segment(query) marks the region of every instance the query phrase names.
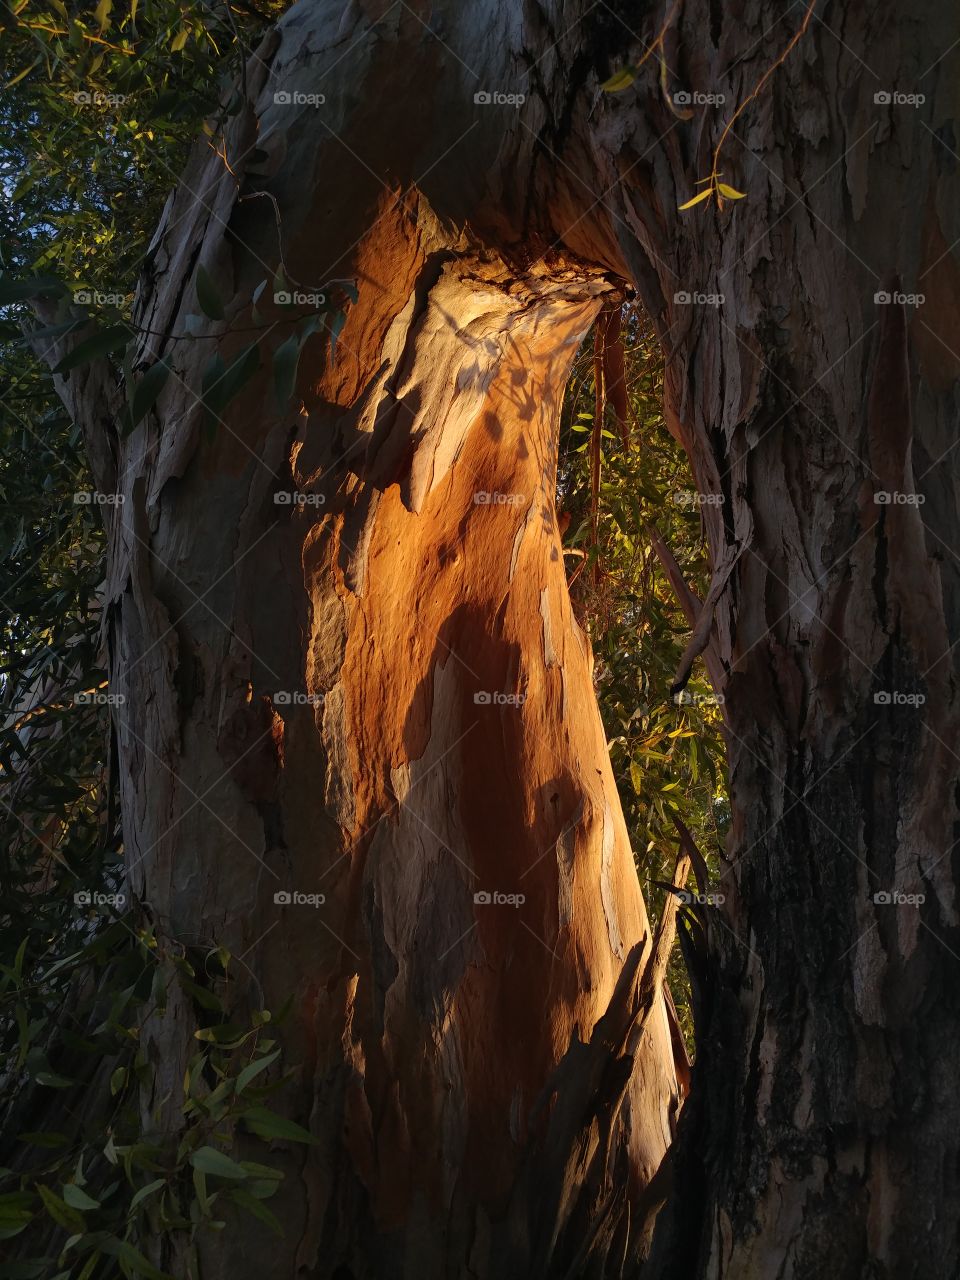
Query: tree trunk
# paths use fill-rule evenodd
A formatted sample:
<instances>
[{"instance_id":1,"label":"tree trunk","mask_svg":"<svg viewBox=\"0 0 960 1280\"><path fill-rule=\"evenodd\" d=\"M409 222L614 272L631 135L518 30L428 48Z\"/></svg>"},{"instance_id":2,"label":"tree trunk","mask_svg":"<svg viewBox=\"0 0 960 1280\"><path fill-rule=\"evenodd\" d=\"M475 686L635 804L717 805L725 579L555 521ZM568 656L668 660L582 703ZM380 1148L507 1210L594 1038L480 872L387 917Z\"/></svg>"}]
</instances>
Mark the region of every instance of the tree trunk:
<instances>
[{"instance_id":1,"label":"tree trunk","mask_svg":"<svg viewBox=\"0 0 960 1280\"><path fill-rule=\"evenodd\" d=\"M571 612L553 506L560 399L576 349L614 285L571 252L519 262L403 180L388 188L374 177L380 102L405 59L422 56L419 28L408 15L386 41L363 22L346 57L331 31L329 8L294 13L250 67L251 93L220 151L197 151L170 200L138 301L144 358L168 357L175 372L150 418L124 442L108 596L125 847L130 888L167 935L196 945L224 943L249 974L248 1003L276 1009L293 996L284 1061L298 1067L289 1113L319 1139L307 1154L274 1152L286 1167L279 1245L259 1225L233 1226L202 1257L204 1276L564 1275L585 1238L597 1266L643 1248L643 1214L630 1219L671 1140L679 1100L667 1011L660 988L632 1034L652 943L591 682L590 645ZM355 277L360 293L334 351L319 331L306 345L296 386L304 411L273 407L273 353L291 335L291 309L270 301L282 263L293 299ZM175 1134L199 1011L181 994L144 1029L144 1051L156 1066L143 1121ZM228 364L262 313L261 369L206 435L199 398L204 366L217 349ZM304 56L316 43L337 79L321 109L295 104L315 81ZM226 321L196 318L198 269L226 298Z\"/></svg>"},{"instance_id":2,"label":"tree trunk","mask_svg":"<svg viewBox=\"0 0 960 1280\"><path fill-rule=\"evenodd\" d=\"M957 577L956 391L960 362L952 65L957 16L933 5L823 11L731 129L719 166L748 199L674 213L707 173L723 125L785 48L803 15L768 4L685 7L664 39L666 93L725 94L724 107L670 103L650 63L623 95L597 89L621 54L637 61L664 21L613 6L479 4L455 11L300 0L249 66L250 97L220 152L200 147L165 214L138 307L150 356L172 353L176 373L152 418L125 443L111 593L114 683L128 698L119 727L126 849L132 885L173 934L226 941L269 1006L294 995L289 1060L302 1064L293 1111L322 1141L305 1159L289 1155L284 1244L270 1247L238 1227L204 1274L325 1276L627 1274L636 1267L677 1100L662 997L623 1064L632 1069L623 1106L581 1110L575 1160L557 1163L536 1100L582 1068L578 1049L610 1006L617 1043L650 942L590 682L589 648L570 614L552 506L558 405L570 359L595 313L625 281L636 286L665 344L667 420L692 459L715 571L709 639L724 675L734 821L720 909L709 910L694 1092L672 1162L675 1184L645 1276L732 1277L892 1277L956 1275L958 1109L948 1055L958 1047L954 883ZM333 356L319 333L306 346L298 381L301 416L273 410L268 361L205 441L196 397L210 349L240 350L256 285L282 262L302 292L356 277L360 288ZM170 1127L196 1015L184 1007L148 1036ZM194 311L198 261L228 296L225 326L209 322L199 343L171 342ZM290 333L267 288L265 358ZM326 894L323 907L274 905L278 890ZM876 289L926 294L923 306L874 303ZM926 94L923 105L873 101L876 90ZM926 895L922 905L875 901L877 891ZM477 900L476 893L524 894L523 906ZM277 492L310 494L310 502L274 505ZM926 500L876 502L882 491Z\"/></svg>"}]
</instances>

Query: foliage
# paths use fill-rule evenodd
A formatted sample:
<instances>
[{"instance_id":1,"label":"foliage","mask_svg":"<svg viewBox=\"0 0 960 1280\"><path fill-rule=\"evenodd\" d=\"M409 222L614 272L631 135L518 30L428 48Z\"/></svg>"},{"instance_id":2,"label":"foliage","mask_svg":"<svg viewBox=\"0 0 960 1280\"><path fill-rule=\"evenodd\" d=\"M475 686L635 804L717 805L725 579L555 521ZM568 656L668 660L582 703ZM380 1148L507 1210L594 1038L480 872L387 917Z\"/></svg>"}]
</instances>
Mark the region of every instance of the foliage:
<instances>
[{"instance_id":1,"label":"foliage","mask_svg":"<svg viewBox=\"0 0 960 1280\"><path fill-rule=\"evenodd\" d=\"M674 873L678 838L672 815L678 815L690 830L713 872L729 818L723 766L725 752L717 697L699 666L677 702L668 693L690 630L648 532L655 527L674 555L688 585L702 599L707 593L709 573L696 498L686 458L662 418L662 359L653 332L638 306L624 308L625 371L630 413L628 444L608 403L600 426L601 462L595 543L593 539L591 446L597 429L592 338L581 348L568 386L561 422L558 505L570 518L564 545L574 606L591 637L595 655L595 683L614 770L648 905L657 914ZM688 1046L693 1043L685 970L676 952L669 972Z\"/></svg>"},{"instance_id":2,"label":"foliage","mask_svg":"<svg viewBox=\"0 0 960 1280\"><path fill-rule=\"evenodd\" d=\"M212 942L206 956L158 934L136 905L118 902L122 850L109 767L110 735L101 628L104 533L78 429L63 412L48 376L21 342L29 295L58 300L54 323L85 328L70 364L129 345L131 296L166 194L206 116L222 121L236 106L225 92L276 5L262 17L220 6L203 15L166 2L83 8L27 1L3 10L5 64L15 69L0 100L3 282L0 286L0 515L3 657L0 666L0 1109L5 1166L0 1172L0 1232L9 1275L68 1278L158 1275L137 1242L167 1231L185 1238L188 1252L201 1228L215 1229L226 1201L274 1226L264 1200L280 1185L277 1170L225 1156L238 1127L261 1139L310 1140L263 1104L279 1085L274 1042L263 1035L270 1013L256 1010L246 1030L230 1026L230 984ZM179 1147L167 1150L141 1115L138 1094L154 1072L140 1043L144 1026L164 1016L172 987L204 1012L205 1029L186 1080ZM140 378L127 377L130 426L154 404L168 370L156 364Z\"/></svg>"},{"instance_id":3,"label":"foliage","mask_svg":"<svg viewBox=\"0 0 960 1280\"><path fill-rule=\"evenodd\" d=\"M158 1280L165 1275L140 1251L139 1242L167 1235L179 1240L190 1278L197 1277L196 1242L200 1232L223 1230L228 1207L253 1215L279 1233L279 1223L264 1203L278 1190L283 1174L260 1161L230 1157L241 1131L263 1140L313 1142L310 1134L264 1105L285 1081L266 1077L281 1052L264 1032L272 1020L269 1011L258 1010L247 1028L228 1021L230 957L221 949L187 948L161 940L153 930L137 925L137 912L104 914L91 907L76 916L69 941L78 949L62 957L59 937L30 964L25 937L12 964L0 966L0 1003L6 1024L16 1027L16 1044L5 1054L6 1085L18 1087L11 1117L16 1123L15 1167L4 1170L4 1189L0 1196L0 1238L11 1239L31 1229L31 1255L5 1274L66 1279L120 1274ZM183 1117L174 1139L143 1115L139 1094L155 1095L153 1066L141 1040L145 1027L165 1017L178 998L190 1000L205 1015L177 1104ZM159 1108L175 1105L166 1097L155 1102ZM83 1090L84 1106L75 1106L78 1091Z\"/></svg>"}]
</instances>

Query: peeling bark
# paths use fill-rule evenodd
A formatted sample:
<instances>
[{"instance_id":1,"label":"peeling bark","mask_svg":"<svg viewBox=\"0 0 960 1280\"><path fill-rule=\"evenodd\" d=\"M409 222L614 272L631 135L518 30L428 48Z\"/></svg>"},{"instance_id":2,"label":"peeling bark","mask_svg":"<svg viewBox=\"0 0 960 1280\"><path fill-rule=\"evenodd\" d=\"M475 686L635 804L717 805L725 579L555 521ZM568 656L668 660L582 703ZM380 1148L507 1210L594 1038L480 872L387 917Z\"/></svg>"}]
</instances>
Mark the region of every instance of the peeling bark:
<instances>
[{"instance_id":1,"label":"peeling bark","mask_svg":"<svg viewBox=\"0 0 960 1280\"><path fill-rule=\"evenodd\" d=\"M287 1054L302 1067L292 1109L322 1140L316 1154L289 1156L283 1245L231 1230L204 1274L354 1276L634 1274L667 1182L680 1187L656 1222L651 1277L817 1277L953 1277L957 1271L957 1096L949 1063L958 1043L954 834L958 814L955 637L958 628L955 301L957 209L950 57L957 16L935 6L824 12L732 134L723 166L749 200L684 216L673 212L707 170L722 118L703 108L681 119L653 75L616 97L597 88L631 40L617 7L479 4L461 12L300 0L250 65L251 101L226 138L229 169L204 145L170 200L137 305L150 330L181 334L199 261L225 286L231 325L248 324L253 288L283 258L298 281L357 277L361 289L332 360L318 335L300 365L301 415L274 412L263 371L207 443L194 397L208 344L160 343L178 372L120 460L123 523L111 545L112 678L128 700L118 728L130 884L170 931L225 940L270 1004L296 997ZM651 945L591 687L589 645L570 614L552 503L557 406L571 355L606 299L627 280L637 288L666 349L665 414L694 467L717 582L700 635L725 693L734 819L722 909L704 912L712 971L697 1009L700 1051L674 1157L664 1165L678 1093L662 995L637 1045L624 1048ZM792 17L761 2L733 12L689 6L668 35L666 85L745 97L786 41ZM185 1007L145 1036L159 1074L154 1098L172 1129L195 1013ZM920 109L878 105L856 49L867 50L877 85L928 88ZM874 290L898 283L940 301L930 310L874 305ZM578 1119L564 1130L537 1127L558 1080ZM281 887L327 894L310 918L272 902ZM924 692L923 709L874 703L880 690ZM520 109L472 101L482 88L528 95ZM326 94L323 109L277 105L278 91ZM877 904L874 892L925 892L922 908ZM475 902L479 891L525 894L522 908ZM923 493L925 505L875 503L877 492ZM316 506L274 506L280 490L316 495ZM687 305L680 292L724 293L722 307ZM519 503L473 501L477 492L523 495ZM243 339L208 330L228 358Z\"/></svg>"}]
</instances>

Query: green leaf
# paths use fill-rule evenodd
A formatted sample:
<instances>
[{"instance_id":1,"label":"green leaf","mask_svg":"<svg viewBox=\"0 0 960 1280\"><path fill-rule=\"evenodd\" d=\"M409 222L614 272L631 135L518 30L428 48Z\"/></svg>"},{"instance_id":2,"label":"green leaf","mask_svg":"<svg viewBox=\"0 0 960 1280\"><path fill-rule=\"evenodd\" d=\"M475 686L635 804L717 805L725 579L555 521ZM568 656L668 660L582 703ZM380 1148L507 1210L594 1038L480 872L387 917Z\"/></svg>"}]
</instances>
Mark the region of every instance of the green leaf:
<instances>
[{"instance_id":1,"label":"green leaf","mask_svg":"<svg viewBox=\"0 0 960 1280\"><path fill-rule=\"evenodd\" d=\"M136 1193L131 1199L129 1207L132 1210L149 1197L166 1185L166 1179L160 1178L147 1184L139 1190Z\"/></svg>"},{"instance_id":2,"label":"green leaf","mask_svg":"<svg viewBox=\"0 0 960 1280\"><path fill-rule=\"evenodd\" d=\"M225 367L218 352L209 362L204 378L203 400L209 416L214 421L220 417L223 411L260 367L260 359L258 343L254 341L241 351L229 366Z\"/></svg>"},{"instance_id":3,"label":"green leaf","mask_svg":"<svg viewBox=\"0 0 960 1280\"><path fill-rule=\"evenodd\" d=\"M278 1048L268 1055L252 1062L240 1072L236 1082L236 1090L239 1094L256 1076L270 1065L279 1057L280 1049Z\"/></svg>"},{"instance_id":4,"label":"green leaf","mask_svg":"<svg viewBox=\"0 0 960 1280\"><path fill-rule=\"evenodd\" d=\"M261 1201L240 1188L230 1190L227 1194L228 1199L247 1212L266 1224L279 1237L283 1236L283 1229L278 1219Z\"/></svg>"},{"instance_id":5,"label":"green leaf","mask_svg":"<svg viewBox=\"0 0 960 1280\"><path fill-rule=\"evenodd\" d=\"M734 200L745 198L746 194L737 190L725 183L718 183L718 189L722 196L729 199Z\"/></svg>"},{"instance_id":6,"label":"green leaf","mask_svg":"<svg viewBox=\"0 0 960 1280\"><path fill-rule=\"evenodd\" d=\"M178 974L178 980L181 987L186 993L193 997L202 1008L222 1014L224 1010L222 1002L217 995L182 974Z\"/></svg>"},{"instance_id":7,"label":"green leaf","mask_svg":"<svg viewBox=\"0 0 960 1280\"><path fill-rule=\"evenodd\" d=\"M199 1040L220 1045L234 1045L240 1043L244 1038L253 1033L236 1024L226 1023L198 1029L194 1034L195 1038Z\"/></svg>"},{"instance_id":8,"label":"green leaf","mask_svg":"<svg viewBox=\"0 0 960 1280\"><path fill-rule=\"evenodd\" d=\"M0 306L36 298L63 296L67 291L63 283L52 277L39 276L20 280L9 277L0 277Z\"/></svg>"},{"instance_id":9,"label":"green leaf","mask_svg":"<svg viewBox=\"0 0 960 1280\"><path fill-rule=\"evenodd\" d=\"M34 62L27 65L12 79L7 82L3 87L7 91L13 87L29 75L31 71L41 64L43 60L41 55Z\"/></svg>"},{"instance_id":10,"label":"green leaf","mask_svg":"<svg viewBox=\"0 0 960 1280\"><path fill-rule=\"evenodd\" d=\"M202 310L211 319L221 322L224 318L224 303L214 282L209 273L202 264L198 264L196 279L196 289L198 302Z\"/></svg>"},{"instance_id":11,"label":"green leaf","mask_svg":"<svg viewBox=\"0 0 960 1280\"><path fill-rule=\"evenodd\" d=\"M278 1115L267 1108L258 1106L245 1110L240 1117L245 1126L256 1135L266 1139L275 1138L313 1144L319 1140L297 1123Z\"/></svg>"},{"instance_id":12,"label":"green leaf","mask_svg":"<svg viewBox=\"0 0 960 1280\"><path fill-rule=\"evenodd\" d=\"M172 371L165 361L159 361L148 369L133 389L130 412L130 431L134 428L154 406Z\"/></svg>"},{"instance_id":13,"label":"green leaf","mask_svg":"<svg viewBox=\"0 0 960 1280\"><path fill-rule=\"evenodd\" d=\"M101 1251L97 1248L92 1254L75 1280L92 1280L97 1266L101 1258Z\"/></svg>"},{"instance_id":14,"label":"green leaf","mask_svg":"<svg viewBox=\"0 0 960 1280\"><path fill-rule=\"evenodd\" d=\"M125 325L115 325L99 332L81 342L56 365L54 373L62 374L80 365L117 350L126 345L131 336L131 329Z\"/></svg>"},{"instance_id":15,"label":"green leaf","mask_svg":"<svg viewBox=\"0 0 960 1280\"><path fill-rule=\"evenodd\" d=\"M281 411L285 409L294 392L301 349L301 340L297 334L293 334L276 349L273 356L273 372L275 397L277 408Z\"/></svg>"},{"instance_id":16,"label":"green leaf","mask_svg":"<svg viewBox=\"0 0 960 1280\"><path fill-rule=\"evenodd\" d=\"M84 1232L86 1228L83 1217L75 1209L70 1207L48 1187L42 1184L38 1184L37 1189L48 1215L60 1226L71 1232Z\"/></svg>"},{"instance_id":17,"label":"green leaf","mask_svg":"<svg viewBox=\"0 0 960 1280\"><path fill-rule=\"evenodd\" d=\"M20 1233L34 1218L35 1196L29 1192L19 1191L0 1195L0 1240L12 1238Z\"/></svg>"},{"instance_id":18,"label":"green leaf","mask_svg":"<svg viewBox=\"0 0 960 1280\"><path fill-rule=\"evenodd\" d=\"M100 1202L88 1195L74 1183L66 1183L63 1188L63 1198L66 1203L76 1209L86 1211L100 1209Z\"/></svg>"},{"instance_id":19,"label":"green leaf","mask_svg":"<svg viewBox=\"0 0 960 1280\"><path fill-rule=\"evenodd\" d=\"M638 73L638 69L631 65L627 64L599 86L606 92L621 92L632 85Z\"/></svg>"},{"instance_id":20,"label":"green leaf","mask_svg":"<svg viewBox=\"0 0 960 1280\"><path fill-rule=\"evenodd\" d=\"M43 1086L60 1089L71 1088L75 1082L52 1071L42 1071L37 1073L35 1079L37 1083Z\"/></svg>"},{"instance_id":21,"label":"green leaf","mask_svg":"<svg viewBox=\"0 0 960 1280\"><path fill-rule=\"evenodd\" d=\"M53 1149L59 1147L68 1145L69 1140L65 1134L57 1132L38 1132L26 1131L17 1134L17 1140L26 1143L40 1147Z\"/></svg>"},{"instance_id":22,"label":"green leaf","mask_svg":"<svg viewBox=\"0 0 960 1280\"><path fill-rule=\"evenodd\" d=\"M191 1154L190 1163L197 1170L207 1175L236 1180L247 1179L248 1173L242 1166L224 1153L210 1146L204 1146Z\"/></svg>"},{"instance_id":23,"label":"green leaf","mask_svg":"<svg viewBox=\"0 0 960 1280\"><path fill-rule=\"evenodd\" d=\"M129 1242L112 1237L108 1237L98 1241L99 1247L104 1253L117 1258L117 1260L131 1269L135 1275L142 1277L146 1280L174 1280L168 1274L160 1271L155 1267L133 1246Z\"/></svg>"}]
</instances>

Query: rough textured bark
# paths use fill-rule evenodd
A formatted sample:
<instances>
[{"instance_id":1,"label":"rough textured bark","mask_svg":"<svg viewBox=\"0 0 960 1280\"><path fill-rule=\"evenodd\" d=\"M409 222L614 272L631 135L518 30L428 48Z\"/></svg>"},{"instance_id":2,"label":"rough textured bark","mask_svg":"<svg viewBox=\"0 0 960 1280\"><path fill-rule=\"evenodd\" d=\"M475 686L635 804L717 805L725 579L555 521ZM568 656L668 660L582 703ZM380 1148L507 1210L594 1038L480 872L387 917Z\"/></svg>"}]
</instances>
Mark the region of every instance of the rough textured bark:
<instances>
[{"instance_id":1,"label":"rough textured bark","mask_svg":"<svg viewBox=\"0 0 960 1280\"><path fill-rule=\"evenodd\" d=\"M399 55L420 45L408 14L388 39L361 21L344 58L324 7L295 12L251 67L258 102L230 128L221 154L203 145L166 209L137 308L147 353L170 356L175 372L151 419L127 440L119 467L122 524L113 540L109 598L114 686L126 699L117 727L129 886L174 938L225 943L251 972L250 993L273 1008L295 997L285 1059L299 1068L290 1112L320 1139L318 1149L285 1156L282 1245L254 1227L217 1239L204 1259L204 1275L563 1274L588 1236L595 1267L643 1248L644 1219L629 1216L669 1145L679 1101L668 1014L658 985L645 997L651 940L594 698L589 643L572 618L553 505L560 398L573 355L612 286L602 267L558 251L521 261L459 224L403 179L386 188L368 172L376 102L420 74ZM228 362L247 340L254 288L280 265L293 282L357 277L360 289L333 358L322 334L309 343L300 370L303 413L273 409L269 351L289 335L288 313L261 298L270 323L261 371L206 438L196 391L214 343ZM197 1011L182 1003L144 1029L156 1082L143 1101L144 1120L175 1133ZM317 44L337 71L336 120L273 101L313 81L307 51ZM225 324L210 322L197 342L158 342L156 334L181 335L196 305L195 266L202 264L228 300ZM326 895L321 908L276 903L276 891ZM365 134L366 163L354 160L354 134ZM277 505L275 493L307 495L308 501Z\"/></svg>"},{"instance_id":2,"label":"rough textured bark","mask_svg":"<svg viewBox=\"0 0 960 1280\"><path fill-rule=\"evenodd\" d=\"M315 337L301 368L302 418L274 413L261 375L209 444L200 437L200 347L175 345L178 381L126 447L120 473L129 498L113 555L113 670L132 711L121 732L126 845L134 886L174 932L225 936L268 995L296 993L299 1111L324 1141L318 1155L290 1161L289 1242L269 1257L239 1232L211 1273L346 1276L628 1273L635 1268L642 1194L668 1142L675 1092L662 1004L638 1049L607 1166L626 1199L592 1262L515 1204L537 1099L551 1073L607 1009L622 962L647 931L590 688L588 651L569 613L551 506L553 426L568 359L610 287L631 280L658 327L666 353L666 411L703 491L713 565L711 668L723 670L734 814L723 911L707 913L711 965L699 1011L701 1048L672 1173L680 1189L657 1223L654 1277L952 1277L960 1266L957 1213L958 1102L949 1063L958 1046L955 905L957 552L957 224L954 68L957 16L931 4L826 10L729 136L721 168L747 201L675 214L708 168L724 115L706 106L678 114L652 72L621 96L598 91L615 55L639 54L664 21L613 6L478 4L463 10L301 0L252 63L252 100L227 137L226 160L200 149L168 207L139 309L151 331L181 333L199 259L232 296L227 319L246 324L252 289L284 259L297 281L361 280L334 360ZM784 46L801 14L759 3L678 9L665 42L667 89L726 94L728 117ZM157 1098L176 1092L194 1015L182 1009L180 1046L156 1028ZM279 886L328 893L322 913L276 917L271 894ZM271 494L283 488L324 495L323 507L276 513ZM524 910L474 906L475 890L525 892ZM926 293L923 308L874 304L877 287ZM926 893L922 908L874 903L876 890ZM326 94L323 108L276 105L275 91ZM475 506L475 490L523 493L520 506ZM527 94L523 107L473 103L477 90ZM927 94L920 107L873 102L876 89ZM924 707L874 703L880 690L926 693ZM322 706L277 707L280 688L322 696ZM525 696L522 708L476 705L479 690ZM875 503L875 491L923 492L924 506ZM678 292L723 293L722 307L686 305Z\"/></svg>"}]
</instances>

